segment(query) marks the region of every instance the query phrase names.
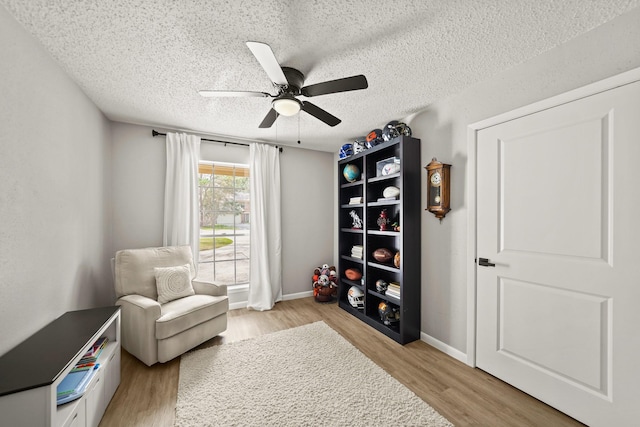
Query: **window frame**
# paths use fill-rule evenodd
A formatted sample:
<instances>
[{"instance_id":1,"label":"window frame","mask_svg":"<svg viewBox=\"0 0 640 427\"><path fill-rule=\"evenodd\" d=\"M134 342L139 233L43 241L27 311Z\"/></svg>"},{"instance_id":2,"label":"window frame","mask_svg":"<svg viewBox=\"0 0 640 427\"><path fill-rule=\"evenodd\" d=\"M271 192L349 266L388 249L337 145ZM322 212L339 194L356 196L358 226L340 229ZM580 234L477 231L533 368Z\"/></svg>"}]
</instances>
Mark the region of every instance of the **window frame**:
<instances>
[{"instance_id":1,"label":"window frame","mask_svg":"<svg viewBox=\"0 0 640 427\"><path fill-rule=\"evenodd\" d=\"M207 281L212 281L232 287L240 287L248 285L250 278L250 212L251 204L249 166L245 164L200 160L198 167L199 224L200 230L200 247L202 247L202 237L212 237L212 259L204 261L201 254L198 260L198 267L211 264L211 269L204 273L204 268L199 268L198 278ZM203 210L203 189L211 192L210 198L215 198L216 191L227 191L232 195L231 204L243 204L239 213L232 209L222 209L213 203L210 209ZM216 245L218 237L227 237L234 241L228 245L233 245L232 258L216 259L218 252ZM216 226L220 214L232 216L231 232L216 232ZM217 278L217 270L228 263L232 263L233 275L233 283ZM218 185L216 176L232 176L232 186ZM238 178L247 177L246 187L237 187ZM247 261L246 271L239 271L239 261ZM211 234L207 235L202 233L203 227L211 226ZM246 251L238 251L239 240L243 241L242 245L246 245ZM203 221L206 212L211 216L210 225ZM203 176L210 176L208 183L203 186ZM238 199L239 193L246 193L248 197ZM237 232L244 228L241 224L246 224L246 232ZM246 280L238 281L240 276L246 276Z\"/></svg>"}]
</instances>

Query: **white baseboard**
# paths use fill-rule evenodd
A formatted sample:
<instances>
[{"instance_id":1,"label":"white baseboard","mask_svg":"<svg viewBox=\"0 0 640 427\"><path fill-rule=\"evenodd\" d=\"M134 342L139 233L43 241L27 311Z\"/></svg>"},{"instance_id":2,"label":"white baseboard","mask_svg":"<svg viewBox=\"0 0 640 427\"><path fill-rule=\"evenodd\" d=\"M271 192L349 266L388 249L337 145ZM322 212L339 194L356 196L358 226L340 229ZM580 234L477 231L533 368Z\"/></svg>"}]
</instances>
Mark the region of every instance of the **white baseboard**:
<instances>
[{"instance_id":1,"label":"white baseboard","mask_svg":"<svg viewBox=\"0 0 640 427\"><path fill-rule=\"evenodd\" d=\"M309 291L291 294L283 295L282 299L283 301L309 297L313 296L313 290ZM229 304L229 309L231 310L245 308L247 307L247 300L241 301L233 302Z\"/></svg>"},{"instance_id":2,"label":"white baseboard","mask_svg":"<svg viewBox=\"0 0 640 427\"><path fill-rule=\"evenodd\" d=\"M232 310L246 308L247 305L247 301L239 301L241 302L230 303L229 306L229 310Z\"/></svg>"},{"instance_id":3,"label":"white baseboard","mask_svg":"<svg viewBox=\"0 0 640 427\"><path fill-rule=\"evenodd\" d=\"M309 297L313 296L313 289L309 291L302 292L291 294L283 295L282 299L283 301Z\"/></svg>"},{"instance_id":4,"label":"white baseboard","mask_svg":"<svg viewBox=\"0 0 640 427\"><path fill-rule=\"evenodd\" d=\"M426 343L448 355L459 361L463 363L468 364L467 358L467 354L464 353L440 341L435 338L428 335L421 331L420 335L420 339Z\"/></svg>"}]
</instances>

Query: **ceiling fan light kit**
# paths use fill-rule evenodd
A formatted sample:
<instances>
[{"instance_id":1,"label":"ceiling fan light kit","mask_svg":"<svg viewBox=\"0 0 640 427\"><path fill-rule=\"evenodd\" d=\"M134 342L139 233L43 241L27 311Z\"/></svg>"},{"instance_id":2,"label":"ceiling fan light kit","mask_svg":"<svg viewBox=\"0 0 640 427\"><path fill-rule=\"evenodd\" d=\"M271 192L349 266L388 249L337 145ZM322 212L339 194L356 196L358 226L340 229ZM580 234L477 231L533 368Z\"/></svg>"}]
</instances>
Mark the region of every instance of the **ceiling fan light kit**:
<instances>
[{"instance_id":1,"label":"ceiling fan light kit","mask_svg":"<svg viewBox=\"0 0 640 427\"><path fill-rule=\"evenodd\" d=\"M270 46L264 43L251 41L246 43L248 47L256 58L272 82L278 93L274 95L264 92L213 90L199 90L200 95L204 97L273 97L271 108L260 124L260 128L270 128L279 115L286 116L294 116L302 110L332 127L338 125L341 120L319 107L307 101L300 101L296 97L301 95L306 97L310 97L335 93L365 89L369 86L365 75L358 75L319 83L303 87L304 81L304 76L300 71L293 68L280 66Z\"/></svg>"},{"instance_id":2,"label":"ceiling fan light kit","mask_svg":"<svg viewBox=\"0 0 640 427\"><path fill-rule=\"evenodd\" d=\"M279 114L285 116L291 116L295 115L300 111L301 107L301 103L295 98L291 96L286 95L272 100L272 106L275 111Z\"/></svg>"}]
</instances>

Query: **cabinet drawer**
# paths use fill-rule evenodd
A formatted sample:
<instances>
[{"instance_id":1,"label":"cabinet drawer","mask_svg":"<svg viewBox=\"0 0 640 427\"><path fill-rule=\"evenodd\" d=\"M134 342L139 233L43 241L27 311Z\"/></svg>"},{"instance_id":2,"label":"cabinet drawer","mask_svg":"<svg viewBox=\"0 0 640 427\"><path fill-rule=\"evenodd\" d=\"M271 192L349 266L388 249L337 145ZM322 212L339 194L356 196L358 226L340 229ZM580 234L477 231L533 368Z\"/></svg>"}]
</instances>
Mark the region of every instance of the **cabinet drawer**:
<instances>
[{"instance_id":1,"label":"cabinet drawer","mask_svg":"<svg viewBox=\"0 0 640 427\"><path fill-rule=\"evenodd\" d=\"M97 427L101 419L104 412L104 370L100 368L89 385L83 397L84 402L86 406L86 427Z\"/></svg>"},{"instance_id":2,"label":"cabinet drawer","mask_svg":"<svg viewBox=\"0 0 640 427\"><path fill-rule=\"evenodd\" d=\"M86 420L85 416L86 412L85 403L81 398L76 406L73 412L69 416L63 425L63 427L86 427Z\"/></svg>"},{"instance_id":3,"label":"cabinet drawer","mask_svg":"<svg viewBox=\"0 0 640 427\"><path fill-rule=\"evenodd\" d=\"M120 382L120 368L121 356L120 347L118 346L109 358L104 374L105 389L104 393L105 401L105 410L113 396Z\"/></svg>"}]
</instances>

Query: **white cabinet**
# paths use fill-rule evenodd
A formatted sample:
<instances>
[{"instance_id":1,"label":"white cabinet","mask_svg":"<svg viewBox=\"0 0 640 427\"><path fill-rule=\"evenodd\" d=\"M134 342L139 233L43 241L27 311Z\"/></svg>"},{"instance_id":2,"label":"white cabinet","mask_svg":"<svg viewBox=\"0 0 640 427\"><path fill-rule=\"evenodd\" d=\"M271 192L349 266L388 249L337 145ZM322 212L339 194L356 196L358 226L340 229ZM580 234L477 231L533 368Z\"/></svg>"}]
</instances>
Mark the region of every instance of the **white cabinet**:
<instances>
[{"instance_id":1,"label":"white cabinet","mask_svg":"<svg viewBox=\"0 0 640 427\"><path fill-rule=\"evenodd\" d=\"M97 426L120 381L120 307L114 306L69 312L58 318L0 358L0 426L10 426L93 427ZM108 337L108 343L98 358L99 368L81 398L59 406L56 402L57 387L99 337ZM38 366L38 369L25 370L24 366Z\"/></svg>"}]
</instances>

